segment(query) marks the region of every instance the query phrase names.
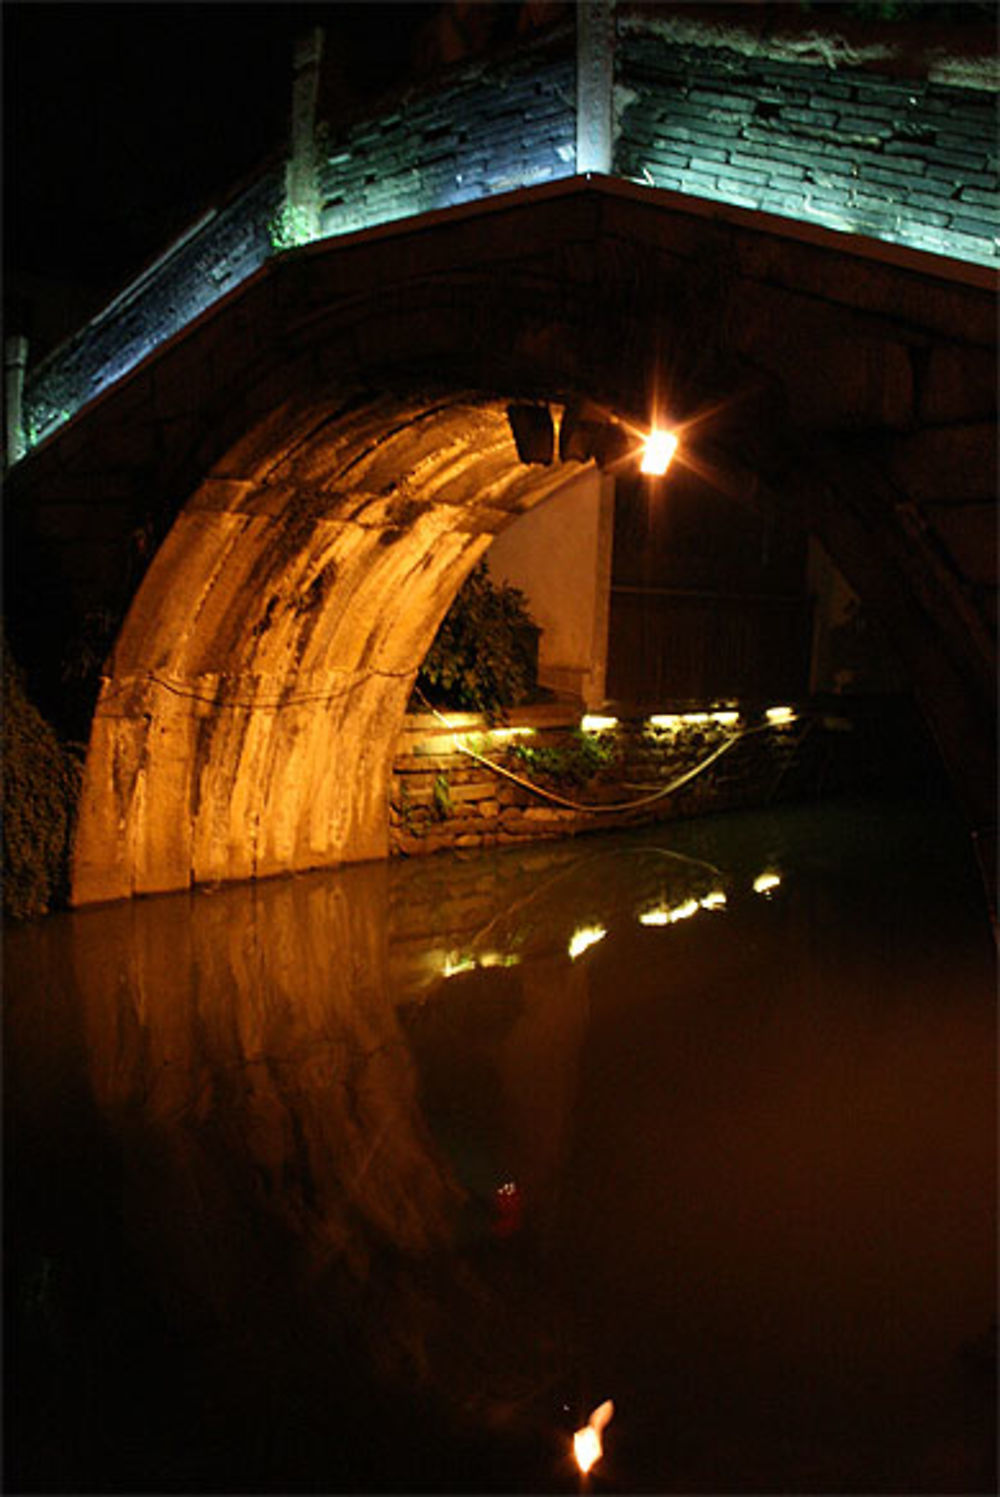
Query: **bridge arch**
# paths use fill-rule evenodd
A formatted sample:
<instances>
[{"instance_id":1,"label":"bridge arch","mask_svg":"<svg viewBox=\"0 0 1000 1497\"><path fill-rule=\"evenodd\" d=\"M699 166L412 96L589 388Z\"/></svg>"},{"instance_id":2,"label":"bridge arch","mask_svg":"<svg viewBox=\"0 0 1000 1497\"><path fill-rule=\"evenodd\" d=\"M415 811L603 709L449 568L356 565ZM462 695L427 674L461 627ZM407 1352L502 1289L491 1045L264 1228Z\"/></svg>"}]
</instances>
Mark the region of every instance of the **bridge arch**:
<instances>
[{"instance_id":1,"label":"bridge arch","mask_svg":"<svg viewBox=\"0 0 1000 1497\"><path fill-rule=\"evenodd\" d=\"M606 183L577 182L303 249L275 260L94 403L15 469L12 502L18 533L43 542L47 570L79 610L101 595L105 574L81 557L78 532L99 524L102 559L147 520L157 539L151 562L116 605L123 621L102 672L75 848L73 899L79 903L380 856L386 851L388 766L411 681L452 596L497 533L593 462L585 444L550 463L522 461L507 417L509 402L545 403L558 414L577 400L643 424L657 395L676 420L713 410L695 445L728 489L754 505L776 506L817 537L889 633L977 825L992 815L993 638L973 589L925 526L918 499L921 452L943 436L964 444L992 429L978 372L996 356L991 294L980 272L948 271L924 255L845 244L843 236Z\"/></svg>"},{"instance_id":2,"label":"bridge arch","mask_svg":"<svg viewBox=\"0 0 1000 1497\"><path fill-rule=\"evenodd\" d=\"M385 856L387 849L387 795L394 743L412 683L443 615L464 578L502 528L575 478L579 463L526 466L520 462L503 400L471 392L403 397L352 393L323 408L284 414L280 451L251 431L245 445L256 450L239 481L227 476L233 453L208 474L177 516L136 594L105 670L91 735L75 855L74 899L81 902Z\"/></svg>"}]
</instances>

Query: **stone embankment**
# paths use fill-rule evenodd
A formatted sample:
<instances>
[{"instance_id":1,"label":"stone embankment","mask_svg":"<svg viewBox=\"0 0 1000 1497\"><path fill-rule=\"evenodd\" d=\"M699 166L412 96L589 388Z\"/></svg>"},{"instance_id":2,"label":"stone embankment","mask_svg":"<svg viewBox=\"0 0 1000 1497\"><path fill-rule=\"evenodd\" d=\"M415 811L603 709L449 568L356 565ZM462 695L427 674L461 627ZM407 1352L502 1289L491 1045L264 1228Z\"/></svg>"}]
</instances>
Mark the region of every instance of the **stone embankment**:
<instances>
[{"instance_id":1,"label":"stone embankment","mask_svg":"<svg viewBox=\"0 0 1000 1497\"><path fill-rule=\"evenodd\" d=\"M480 715L447 712L409 714L399 739L391 786L390 841L393 855L422 855L442 850L460 851L503 846L766 804L775 800L821 794L843 782L840 743L853 722L817 708L755 708L682 709L650 717L595 720L606 725L581 727L580 714L564 707L520 708L505 724L494 728Z\"/></svg>"}]
</instances>

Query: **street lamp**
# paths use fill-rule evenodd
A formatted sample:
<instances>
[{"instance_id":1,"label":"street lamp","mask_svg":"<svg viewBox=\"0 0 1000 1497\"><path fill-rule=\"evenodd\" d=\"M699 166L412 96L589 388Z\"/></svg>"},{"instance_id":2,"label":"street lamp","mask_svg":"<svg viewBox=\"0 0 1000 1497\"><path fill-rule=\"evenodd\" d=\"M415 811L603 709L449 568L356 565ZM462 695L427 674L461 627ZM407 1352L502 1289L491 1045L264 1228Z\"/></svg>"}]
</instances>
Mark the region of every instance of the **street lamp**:
<instances>
[{"instance_id":1,"label":"street lamp","mask_svg":"<svg viewBox=\"0 0 1000 1497\"><path fill-rule=\"evenodd\" d=\"M677 450L678 438L672 431L654 428L645 439L640 467L640 472L649 476L662 476L667 470Z\"/></svg>"}]
</instances>

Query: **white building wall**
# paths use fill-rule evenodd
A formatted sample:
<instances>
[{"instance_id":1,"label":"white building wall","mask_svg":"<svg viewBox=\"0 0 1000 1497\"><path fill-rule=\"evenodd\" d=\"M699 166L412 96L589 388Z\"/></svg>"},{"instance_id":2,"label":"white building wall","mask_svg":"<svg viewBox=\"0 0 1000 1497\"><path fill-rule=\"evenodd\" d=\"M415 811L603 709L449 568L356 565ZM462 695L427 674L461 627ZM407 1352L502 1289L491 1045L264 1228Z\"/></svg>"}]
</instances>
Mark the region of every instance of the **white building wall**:
<instances>
[{"instance_id":1,"label":"white building wall","mask_svg":"<svg viewBox=\"0 0 1000 1497\"><path fill-rule=\"evenodd\" d=\"M591 470L515 523L494 542L486 558L494 581L507 581L525 593L530 611L542 631L539 649L539 681L562 696L579 699L587 708L601 707L605 696L614 503L614 480Z\"/></svg>"}]
</instances>

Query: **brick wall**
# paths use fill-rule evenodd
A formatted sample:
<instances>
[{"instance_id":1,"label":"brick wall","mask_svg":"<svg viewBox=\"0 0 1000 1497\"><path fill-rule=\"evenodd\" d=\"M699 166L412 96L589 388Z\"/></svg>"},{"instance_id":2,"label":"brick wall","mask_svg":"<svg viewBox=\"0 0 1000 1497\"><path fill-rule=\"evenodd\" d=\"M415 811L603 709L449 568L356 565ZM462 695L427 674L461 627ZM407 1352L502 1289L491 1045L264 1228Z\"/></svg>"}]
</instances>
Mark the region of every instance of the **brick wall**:
<instances>
[{"instance_id":1,"label":"brick wall","mask_svg":"<svg viewBox=\"0 0 1000 1497\"><path fill-rule=\"evenodd\" d=\"M96 317L31 372L24 395L24 423L29 447L43 439L140 361L259 268L272 252L271 226L282 204L284 166L275 166L197 224Z\"/></svg>"},{"instance_id":2,"label":"brick wall","mask_svg":"<svg viewBox=\"0 0 1000 1497\"><path fill-rule=\"evenodd\" d=\"M994 93L915 78L884 77L864 69L781 60L725 47L682 44L651 32L623 27L616 58L616 173L637 181L985 264L1000 262L997 109Z\"/></svg>"},{"instance_id":3,"label":"brick wall","mask_svg":"<svg viewBox=\"0 0 1000 1497\"><path fill-rule=\"evenodd\" d=\"M622 14L617 34L615 174L653 185L982 263L998 261L998 158L996 96L987 90L890 77L862 69L749 55L730 47L677 43ZM321 235L336 235L570 176L576 171L576 59L573 27L559 27L529 44L452 68L420 87L380 101L372 115L335 130L320 125L318 179ZM23 406L27 445L31 448L261 265L284 242L276 228L284 202L284 162L273 164L175 245L108 308L28 375Z\"/></svg>"},{"instance_id":4,"label":"brick wall","mask_svg":"<svg viewBox=\"0 0 1000 1497\"><path fill-rule=\"evenodd\" d=\"M380 116L357 123L328 140L320 172L322 234L332 234L369 226L572 175L575 169L575 63L568 37L562 34L554 40L522 50L489 67L482 62L454 70L432 86L400 97Z\"/></svg>"}]
</instances>

